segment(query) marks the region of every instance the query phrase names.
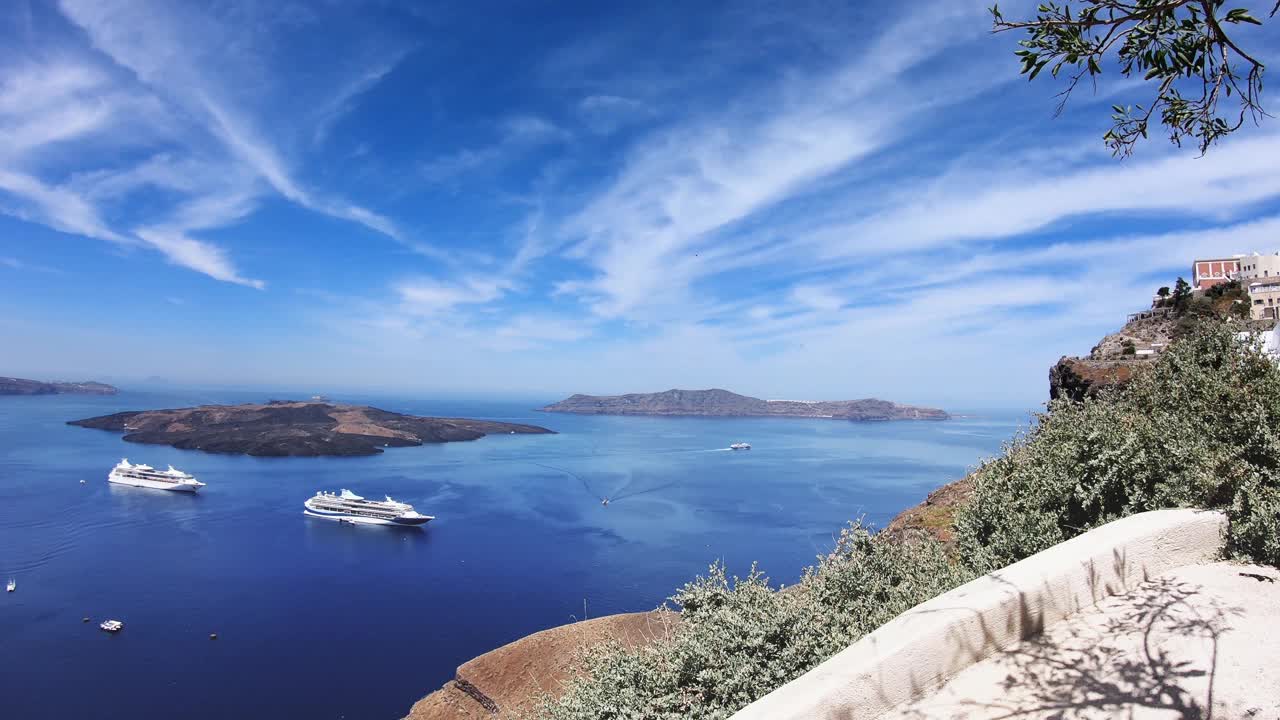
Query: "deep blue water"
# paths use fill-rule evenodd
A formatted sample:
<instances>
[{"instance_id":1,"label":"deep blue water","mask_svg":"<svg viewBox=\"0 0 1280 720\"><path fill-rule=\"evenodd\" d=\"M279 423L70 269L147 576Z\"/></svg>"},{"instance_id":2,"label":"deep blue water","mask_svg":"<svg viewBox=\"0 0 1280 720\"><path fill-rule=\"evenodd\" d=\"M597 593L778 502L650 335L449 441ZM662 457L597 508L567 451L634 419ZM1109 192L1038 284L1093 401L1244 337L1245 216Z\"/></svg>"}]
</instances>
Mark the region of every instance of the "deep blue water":
<instances>
[{"instance_id":1,"label":"deep blue water","mask_svg":"<svg viewBox=\"0 0 1280 720\"><path fill-rule=\"evenodd\" d=\"M459 663L535 630L587 616L651 609L718 557L741 574L756 560L775 582L793 583L851 517L881 524L998 449L1024 419L1024 413L985 413L941 423L858 424L829 420L583 417L532 412L537 403L342 397L400 412L494 418L545 425L561 433L553 436L494 436L474 442L396 449L368 458L249 458L124 443L116 433L66 426L64 421L123 410L265 400L269 393L167 391L113 396L0 397L0 577L16 576L19 591L0 598L0 717L24 720L38 718L399 718L421 696L445 684ZM344 488L372 497L387 493L439 518L423 530L349 526L303 517L301 502L317 490ZM197 497L107 485L105 475L121 456L158 466L175 465L209 484ZM112 637L96 627L105 617L125 620L125 630ZM738 439L755 445L748 453L723 449Z\"/></svg>"}]
</instances>

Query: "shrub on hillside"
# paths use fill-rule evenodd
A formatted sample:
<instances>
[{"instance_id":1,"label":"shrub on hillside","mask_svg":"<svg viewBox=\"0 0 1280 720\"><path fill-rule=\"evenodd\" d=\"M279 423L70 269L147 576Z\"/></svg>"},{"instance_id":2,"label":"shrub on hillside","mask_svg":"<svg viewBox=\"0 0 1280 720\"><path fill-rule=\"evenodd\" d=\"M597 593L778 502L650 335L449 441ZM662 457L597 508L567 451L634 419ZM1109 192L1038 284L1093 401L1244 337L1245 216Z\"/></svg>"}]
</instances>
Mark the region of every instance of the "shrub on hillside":
<instances>
[{"instance_id":1,"label":"shrub on hillside","mask_svg":"<svg viewBox=\"0 0 1280 720\"><path fill-rule=\"evenodd\" d=\"M987 571L1005 566L1091 528L1132 513L1167 507L1212 507L1225 509L1231 521L1226 550L1231 554L1280 565L1280 370L1251 343L1242 343L1228 325L1207 320L1174 345L1149 369L1136 375L1126 388L1078 403L1055 400L1030 432L1013 443L1002 456L977 470L974 498L956 519L961 558L975 571Z\"/></svg>"},{"instance_id":2,"label":"shrub on hillside","mask_svg":"<svg viewBox=\"0 0 1280 720\"><path fill-rule=\"evenodd\" d=\"M712 565L708 574L683 586L671 600L682 609L683 622L670 640L637 650L613 646L589 649L581 667L588 679L571 682L560 699L547 699L537 716L552 720L724 718L816 665L896 615L971 578L966 570L950 562L939 544L930 540L899 542L878 538L857 522L844 530L833 552L807 571L799 585L781 591L770 589L766 578L754 568L746 578L729 578L721 564Z\"/></svg>"}]
</instances>

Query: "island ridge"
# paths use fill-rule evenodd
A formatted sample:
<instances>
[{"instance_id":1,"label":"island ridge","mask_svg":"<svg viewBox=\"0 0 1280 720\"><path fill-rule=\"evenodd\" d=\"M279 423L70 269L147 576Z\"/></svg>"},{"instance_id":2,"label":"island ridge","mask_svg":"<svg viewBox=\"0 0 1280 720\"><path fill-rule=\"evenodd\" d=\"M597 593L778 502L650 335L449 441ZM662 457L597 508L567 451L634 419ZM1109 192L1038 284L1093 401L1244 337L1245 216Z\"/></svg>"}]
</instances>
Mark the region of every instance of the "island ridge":
<instances>
[{"instance_id":1,"label":"island ridge","mask_svg":"<svg viewBox=\"0 0 1280 720\"><path fill-rule=\"evenodd\" d=\"M118 391L116 387L106 384L92 381L78 382L47 382L27 379L8 377L0 377L0 395L29 395L74 394L115 395Z\"/></svg>"},{"instance_id":2,"label":"island ridge","mask_svg":"<svg viewBox=\"0 0 1280 720\"><path fill-rule=\"evenodd\" d=\"M576 394L562 401L543 407L541 411L585 414L744 417L791 417L839 419L855 421L917 420L944 420L951 417L943 410L905 405L877 399L826 401L765 400L737 394L723 389L694 390L671 389L664 392L603 396Z\"/></svg>"},{"instance_id":3,"label":"island ridge","mask_svg":"<svg viewBox=\"0 0 1280 720\"><path fill-rule=\"evenodd\" d=\"M401 447L477 439L489 434L554 434L551 430L539 426L458 418L421 417L394 413L371 407L313 402L272 401L265 404L209 405L190 408L124 412L67 422L76 426L125 432L124 441L168 445L182 449L199 449L207 452L261 456L351 456L379 454L384 447Z\"/></svg>"}]
</instances>

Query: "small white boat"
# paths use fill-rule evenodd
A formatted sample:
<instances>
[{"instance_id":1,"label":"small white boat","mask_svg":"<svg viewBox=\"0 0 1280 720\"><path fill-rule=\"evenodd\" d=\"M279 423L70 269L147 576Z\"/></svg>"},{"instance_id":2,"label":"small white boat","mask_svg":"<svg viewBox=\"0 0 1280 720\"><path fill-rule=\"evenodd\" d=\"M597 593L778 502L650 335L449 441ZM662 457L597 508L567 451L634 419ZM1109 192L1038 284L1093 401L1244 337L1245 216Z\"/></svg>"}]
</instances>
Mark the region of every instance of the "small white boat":
<instances>
[{"instance_id":1,"label":"small white boat","mask_svg":"<svg viewBox=\"0 0 1280 720\"><path fill-rule=\"evenodd\" d=\"M14 578L10 578L7 583L6 588L6 592L14 592L16 589L16 581Z\"/></svg>"},{"instance_id":2,"label":"small white boat","mask_svg":"<svg viewBox=\"0 0 1280 720\"><path fill-rule=\"evenodd\" d=\"M101 629L107 632L115 633L122 629L124 626L123 622L118 620L106 620L99 625Z\"/></svg>"},{"instance_id":3,"label":"small white boat","mask_svg":"<svg viewBox=\"0 0 1280 720\"><path fill-rule=\"evenodd\" d=\"M732 450L750 450L752 446L748 443L742 442L737 443L733 443L728 447Z\"/></svg>"}]
</instances>

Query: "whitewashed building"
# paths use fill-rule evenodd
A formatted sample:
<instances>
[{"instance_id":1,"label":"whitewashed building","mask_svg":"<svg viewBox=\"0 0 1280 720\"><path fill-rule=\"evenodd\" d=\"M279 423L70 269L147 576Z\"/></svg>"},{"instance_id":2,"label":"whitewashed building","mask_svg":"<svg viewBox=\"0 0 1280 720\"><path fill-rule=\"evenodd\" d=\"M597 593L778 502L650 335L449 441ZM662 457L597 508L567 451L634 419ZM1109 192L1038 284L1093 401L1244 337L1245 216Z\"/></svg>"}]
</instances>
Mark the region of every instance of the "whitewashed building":
<instances>
[{"instance_id":1,"label":"whitewashed building","mask_svg":"<svg viewBox=\"0 0 1280 720\"><path fill-rule=\"evenodd\" d=\"M1259 278L1247 282L1251 318L1256 320L1280 318L1280 278Z\"/></svg>"},{"instance_id":2,"label":"whitewashed building","mask_svg":"<svg viewBox=\"0 0 1280 720\"><path fill-rule=\"evenodd\" d=\"M1254 252L1239 259L1239 277L1244 280L1275 278L1280 278L1280 252L1265 255Z\"/></svg>"},{"instance_id":3,"label":"whitewashed building","mask_svg":"<svg viewBox=\"0 0 1280 720\"><path fill-rule=\"evenodd\" d=\"M1257 343L1260 350L1268 357L1274 361L1280 361L1280 335L1273 329L1257 333L1244 332L1238 333L1238 338L1242 341L1246 342L1253 341Z\"/></svg>"}]
</instances>

